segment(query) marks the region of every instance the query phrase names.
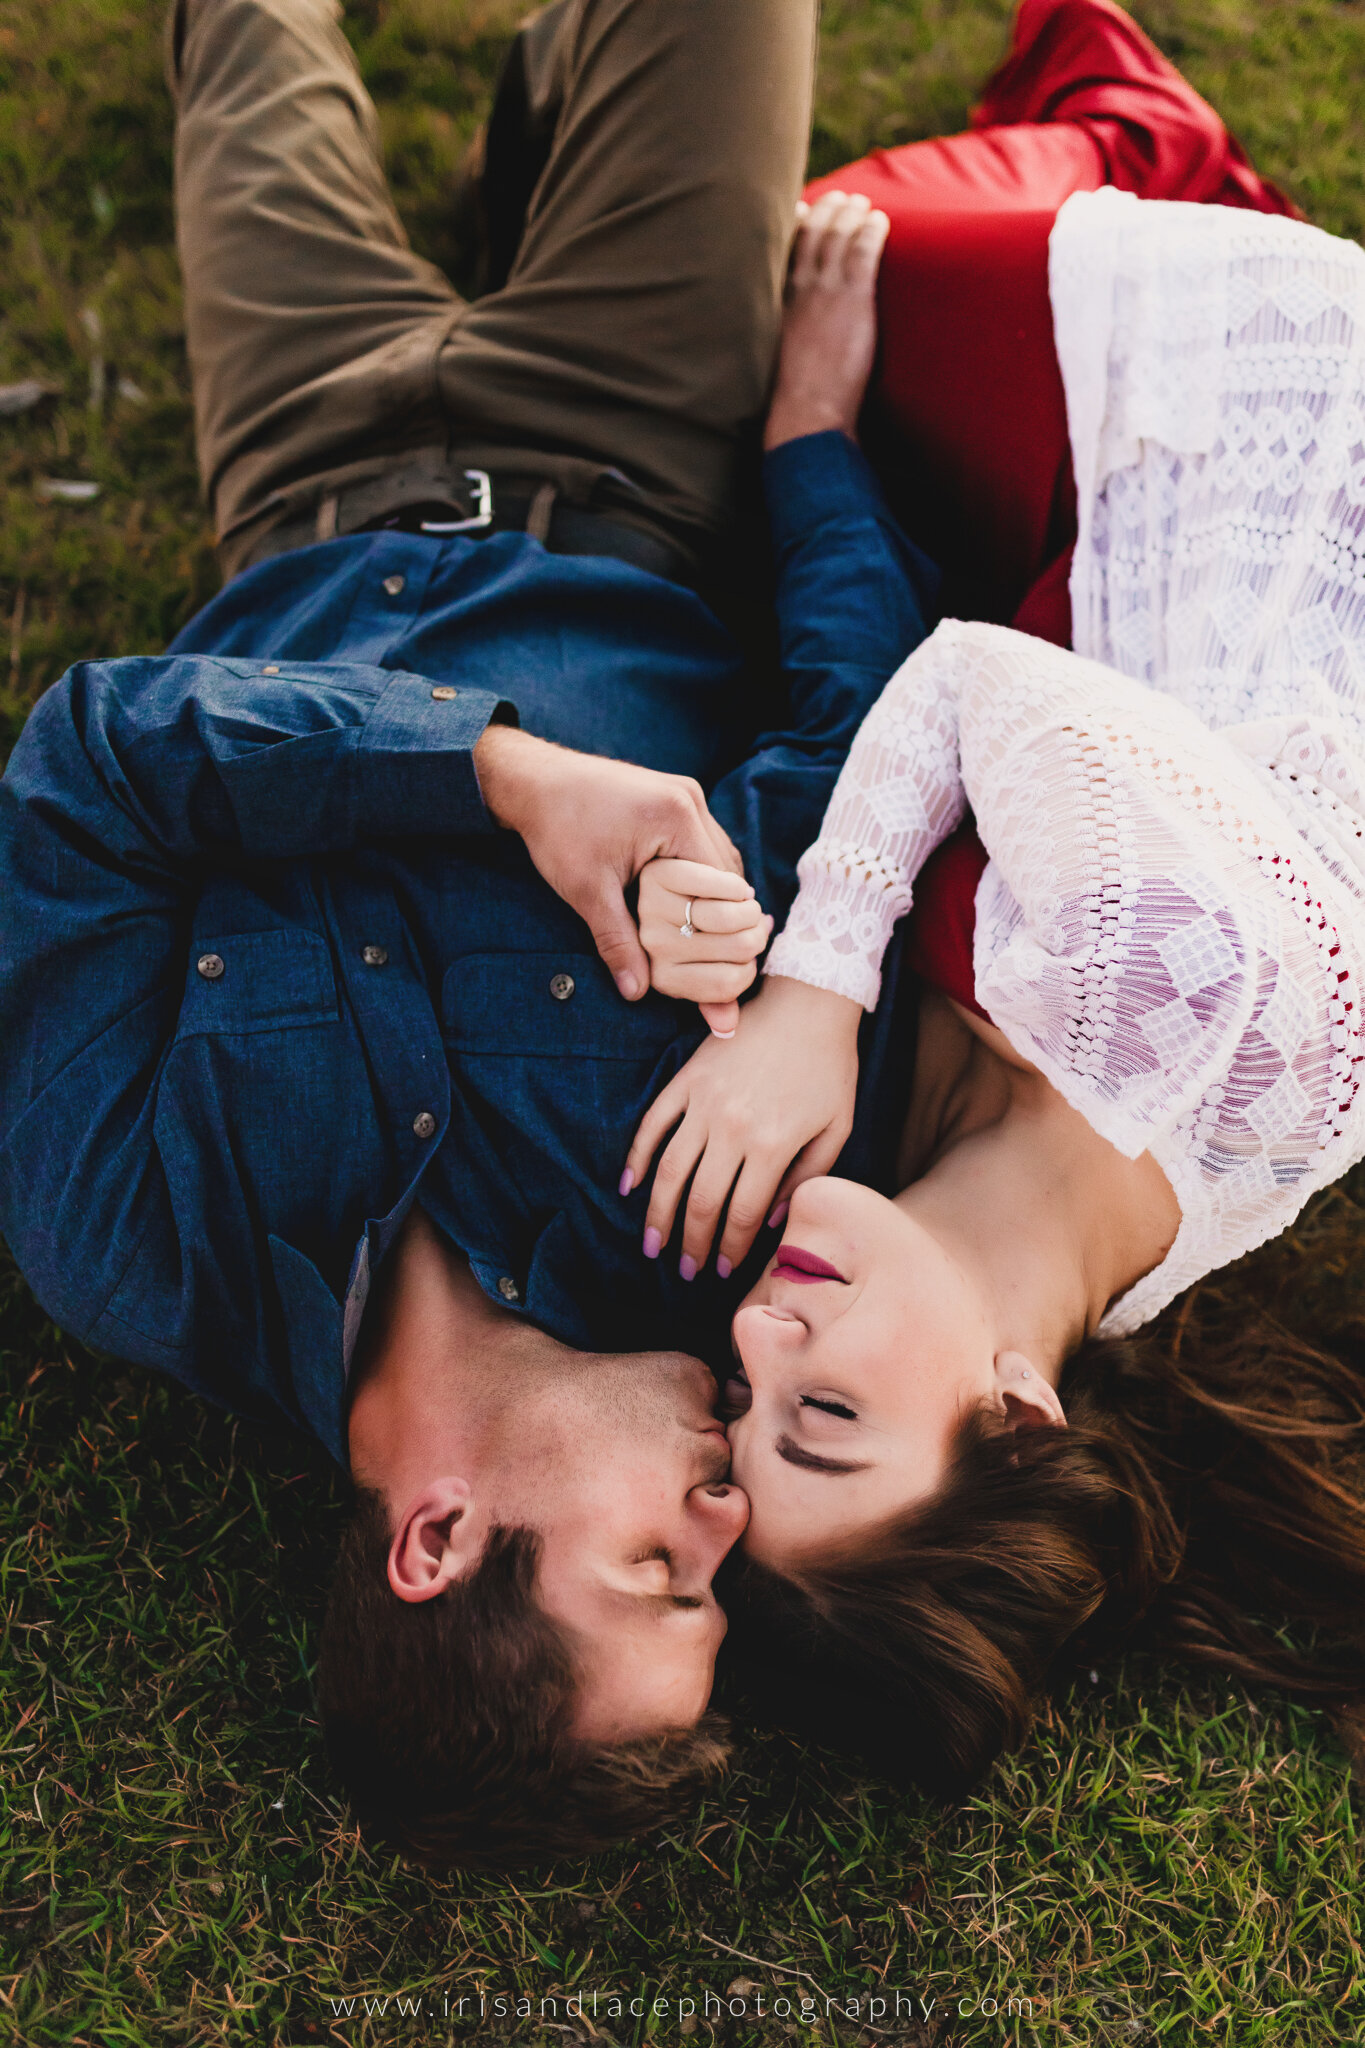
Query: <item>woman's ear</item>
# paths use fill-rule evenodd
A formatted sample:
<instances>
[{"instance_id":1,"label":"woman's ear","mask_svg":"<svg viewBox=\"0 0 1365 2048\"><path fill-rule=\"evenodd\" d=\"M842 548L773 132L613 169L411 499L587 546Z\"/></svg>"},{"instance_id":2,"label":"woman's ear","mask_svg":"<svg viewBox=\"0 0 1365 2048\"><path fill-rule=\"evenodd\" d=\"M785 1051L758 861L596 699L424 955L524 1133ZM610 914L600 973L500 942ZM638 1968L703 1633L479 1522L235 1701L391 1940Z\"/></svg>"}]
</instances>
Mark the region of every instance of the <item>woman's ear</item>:
<instances>
[{"instance_id":1,"label":"woman's ear","mask_svg":"<svg viewBox=\"0 0 1365 2048\"><path fill-rule=\"evenodd\" d=\"M993 1361L997 1404L1016 1428L1066 1427L1066 1417L1055 1389L1036 1366L1021 1352L1004 1350Z\"/></svg>"},{"instance_id":2,"label":"woman's ear","mask_svg":"<svg viewBox=\"0 0 1365 2048\"><path fill-rule=\"evenodd\" d=\"M462 1477L446 1476L433 1480L409 1501L402 1514L389 1552L387 1572L389 1585L398 1598L411 1604L430 1600L473 1567L482 1553L486 1532L469 1484Z\"/></svg>"}]
</instances>

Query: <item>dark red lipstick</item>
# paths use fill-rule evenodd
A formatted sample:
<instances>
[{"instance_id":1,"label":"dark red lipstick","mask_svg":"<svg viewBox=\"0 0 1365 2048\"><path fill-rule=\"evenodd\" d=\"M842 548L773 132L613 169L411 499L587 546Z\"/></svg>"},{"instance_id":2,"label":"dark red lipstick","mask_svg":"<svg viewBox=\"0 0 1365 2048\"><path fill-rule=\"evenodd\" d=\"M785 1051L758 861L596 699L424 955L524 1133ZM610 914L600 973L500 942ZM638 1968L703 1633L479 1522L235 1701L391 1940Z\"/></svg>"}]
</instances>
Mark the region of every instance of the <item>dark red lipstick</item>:
<instances>
[{"instance_id":1,"label":"dark red lipstick","mask_svg":"<svg viewBox=\"0 0 1365 2048\"><path fill-rule=\"evenodd\" d=\"M843 1282L844 1276L827 1261L797 1247L784 1243L779 1249L772 1271L773 1276L800 1284L831 1280Z\"/></svg>"}]
</instances>

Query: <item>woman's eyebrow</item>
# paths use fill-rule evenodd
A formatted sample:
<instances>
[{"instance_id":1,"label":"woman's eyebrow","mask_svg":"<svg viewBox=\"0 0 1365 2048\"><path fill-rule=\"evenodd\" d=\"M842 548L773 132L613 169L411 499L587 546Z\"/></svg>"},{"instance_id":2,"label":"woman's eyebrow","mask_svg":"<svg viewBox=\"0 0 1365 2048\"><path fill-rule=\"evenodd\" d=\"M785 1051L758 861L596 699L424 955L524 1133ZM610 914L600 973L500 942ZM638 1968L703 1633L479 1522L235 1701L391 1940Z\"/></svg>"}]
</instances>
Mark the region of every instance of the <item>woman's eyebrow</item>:
<instances>
[{"instance_id":1,"label":"woman's eyebrow","mask_svg":"<svg viewBox=\"0 0 1365 2048\"><path fill-rule=\"evenodd\" d=\"M787 1435L777 1438L775 1447L778 1455L791 1465L807 1470L835 1476L854 1474L872 1468L868 1462L845 1461L827 1458L806 1451Z\"/></svg>"}]
</instances>

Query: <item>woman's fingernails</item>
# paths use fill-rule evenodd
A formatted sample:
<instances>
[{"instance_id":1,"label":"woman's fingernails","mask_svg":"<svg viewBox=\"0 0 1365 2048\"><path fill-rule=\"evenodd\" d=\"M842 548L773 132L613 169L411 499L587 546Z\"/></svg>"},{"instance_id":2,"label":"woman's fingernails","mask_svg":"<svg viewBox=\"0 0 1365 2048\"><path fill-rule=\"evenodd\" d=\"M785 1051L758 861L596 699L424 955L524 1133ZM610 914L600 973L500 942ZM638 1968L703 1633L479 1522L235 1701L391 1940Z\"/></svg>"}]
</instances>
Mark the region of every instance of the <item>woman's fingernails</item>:
<instances>
[{"instance_id":1,"label":"woman's fingernails","mask_svg":"<svg viewBox=\"0 0 1365 2048\"><path fill-rule=\"evenodd\" d=\"M713 1028L711 1035L719 1039L726 1040L731 1039L736 1035L736 1031L733 1027L730 1031L720 1031Z\"/></svg>"},{"instance_id":2,"label":"woman's fingernails","mask_svg":"<svg viewBox=\"0 0 1365 2048\"><path fill-rule=\"evenodd\" d=\"M662 1239L661 1234L657 1228L650 1226L645 1231L643 1241L643 1253L646 1258L653 1259L659 1256L662 1246Z\"/></svg>"},{"instance_id":3,"label":"woman's fingernails","mask_svg":"<svg viewBox=\"0 0 1365 2048\"><path fill-rule=\"evenodd\" d=\"M774 1230L780 1228L787 1218L789 1207L789 1201L782 1201L774 1207L767 1220L767 1227Z\"/></svg>"},{"instance_id":4,"label":"woman's fingernails","mask_svg":"<svg viewBox=\"0 0 1365 2048\"><path fill-rule=\"evenodd\" d=\"M695 1279L697 1271L696 1261L689 1255L684 1252L679 1259L679 1274L684 1281L690 1282Z\"/></svg>"},{"instance_id":5,"label":"woman's fingernails","mask_svg":"<svg viewBox=\"0 0 1365 2048\"><path fill-rule=\"evenodd\" d=\"M634 972L624 971L616 977L618 989L625 1000L634 1000L639 992L639 984Z\"/></svg>"},{"instance_id":6,"label":"woman's fingernails","mask_svg":"<svg viewBox=\"0 0 1365 2048\"><path fill-rule=\"evenodd\" d=\"M716 1272L718 1277L724 1280L730 1278L733 1270L731 1261L721 1253L716 1260Z\"/></svg>"},{"instance_id":7,"label":"woman's fingernails","mask_svg":"<svg viewBox=\"0 0 1365 2048\"><path fill-rule=\"evenodd\" d=\"M630 1195L635 1183L633 1170L627 1167L621 1175L619 1185L619 1195L624 1198Z\"/></svg>"}]
</instances>

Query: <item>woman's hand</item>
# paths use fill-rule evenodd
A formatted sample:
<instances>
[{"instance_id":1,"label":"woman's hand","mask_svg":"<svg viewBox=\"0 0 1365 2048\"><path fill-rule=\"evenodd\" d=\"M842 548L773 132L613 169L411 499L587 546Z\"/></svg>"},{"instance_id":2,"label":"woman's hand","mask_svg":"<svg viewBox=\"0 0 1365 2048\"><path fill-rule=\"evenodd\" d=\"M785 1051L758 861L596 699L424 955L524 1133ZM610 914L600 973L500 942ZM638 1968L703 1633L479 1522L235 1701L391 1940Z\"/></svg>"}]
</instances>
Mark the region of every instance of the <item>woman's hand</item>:
<instances>
[{"instance_id":1,"label":"woman's hand","mask_svg":"<svg viewBox=\"0 0 1365 2048\"><path fill-rule=\"evenodd\" d=\"M765 448L772 449L791 439L833 429L853 437L876 351L876 276L890 224L886 213L872 209L867 198L830 190L809 207L801 206L788 276L776 382L765 431Z\"/></svg>"},{"instance_id":2,"label":"woman's hand","mask_svg":"<svg viewBox=\"0 0 1365 2048\"><path fill-rule=\"evenodd\" d=\"M638 905L639 936L650 961L652 987L669 996L697 1002L716 1037L732 1038L738 1019L737 998L754 980L756 960L767 945L774 921L760 910L752 886L740 876L694 861L668 858L651 861L641 872Z\"/></svg>"},{"instance_id":3,"label":"woman's hand","mask_svg":"<svg viewBox=\"0 0 1365 2048\"><path fill-rule=\"evenodd\" d=\"M677 1126L660 1160L648 1209L644 1246L646 1256L655 1257L670 1237L683 1191L691 1178L680 1263L683 1278L691 1279L708 1256L722 1211L728 1207L715 1270L724 1279L748 1252L765 1217L802 1182L831 1170L852 1128L857 1076L857 1033L862 1010L856 1002L784 977L769 977L758 995L742 1010L734 1040L705 1042L650 1107L637 1132L622 1180L623 1194L641 1181L669 1128Z\"/></svg>"}]
</instances>

